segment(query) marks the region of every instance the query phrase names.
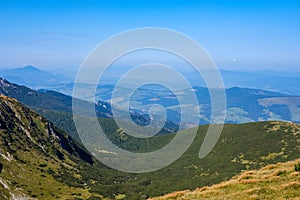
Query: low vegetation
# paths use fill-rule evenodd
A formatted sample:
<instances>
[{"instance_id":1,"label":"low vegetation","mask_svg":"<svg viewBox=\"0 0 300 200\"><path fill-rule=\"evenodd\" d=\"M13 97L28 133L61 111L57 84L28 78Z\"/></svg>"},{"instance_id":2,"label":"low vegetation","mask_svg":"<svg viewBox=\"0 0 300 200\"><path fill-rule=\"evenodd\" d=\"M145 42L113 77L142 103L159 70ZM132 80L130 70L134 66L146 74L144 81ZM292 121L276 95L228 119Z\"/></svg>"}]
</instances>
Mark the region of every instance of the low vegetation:
<instances>
[{"instance_id":1,"label":"low vegetation","mask_svg":"<svg viewBox=\"0 0 300 200\"><path fill-rule=\"evenodd\" d=\"M300 162L299 162L295 164L294 168L296 172L300 172Z\"/></svg>"},{"instance_id":2,"label":"low vegetation","mask_svg":"<svg viewBox=\"0 0 300 200\"><path fill-rule=\"evenodd\" d=\"M179 192L174 192L161 197L154 198L151 200L192 200L205 199L214 200L237 199L241 200L272 199L299 199L300 195L300 172L294 170L293 166L299 166L300 159L288 162L269 165L258 170L245 171L229 180L212 186L207 186L191 191L188 190Z\"/></svg>"}]
</instances>

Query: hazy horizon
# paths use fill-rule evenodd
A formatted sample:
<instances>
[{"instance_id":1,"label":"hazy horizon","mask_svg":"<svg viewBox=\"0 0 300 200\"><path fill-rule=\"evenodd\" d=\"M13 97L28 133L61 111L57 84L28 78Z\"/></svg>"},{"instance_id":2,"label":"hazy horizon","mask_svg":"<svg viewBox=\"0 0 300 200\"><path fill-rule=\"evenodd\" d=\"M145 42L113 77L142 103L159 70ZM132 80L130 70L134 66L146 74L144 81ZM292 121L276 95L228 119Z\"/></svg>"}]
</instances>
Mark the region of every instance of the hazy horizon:
<instances>
[{"instance_id":1,"label":"hazy horizon","mask_svg":"<svg viewBox=\"0 0 300 200\"><path fill-rule=\"evenodd\" d=\"M25 67L31 66L39 70L47 72L53 74L62 75L65 73L73 74L78 72L80 66L66 67L57 67L55 66L51 67L39 66L31 64L25 64L27 65L17 66L12 66L8 67L6 66L4 67L0 66L0 72L3 71L9 70L27 68ZM242 69L244 68L231 69L223 68L218 66L219 71L236 72L246 73L265 72L284 73L283 75L285 75L289 74L292 76L300 76L300 66L299 68L287 69L276 69L278 68L272 69L266 68L262 68ZM297 74L292 74L295 73Z\"/></svg>"},{"instance_id":2,"label":"hazy horizon","mask_svg":"<svg viewBox=\"0 0 300 200\"><path fill-rule=\"evenodd\" d=\"M191 37L204 47L220 69L237 71L251 70L300 71L300 30L298 25L300 2L291 0L287 1L234 1L169 1L132 1L128 2L120 1L60 1L56 0L48 1L38 1L32 0L26 1L15 0L11 1L1 1L0 18L1 25L0 36L1 42L0 69L33 65L44 70L54 70L58 69L71 70L77 69L95 46L111 36L130 29L146 27L161 27L176 30Z\"/></svg>"}]
</instances>

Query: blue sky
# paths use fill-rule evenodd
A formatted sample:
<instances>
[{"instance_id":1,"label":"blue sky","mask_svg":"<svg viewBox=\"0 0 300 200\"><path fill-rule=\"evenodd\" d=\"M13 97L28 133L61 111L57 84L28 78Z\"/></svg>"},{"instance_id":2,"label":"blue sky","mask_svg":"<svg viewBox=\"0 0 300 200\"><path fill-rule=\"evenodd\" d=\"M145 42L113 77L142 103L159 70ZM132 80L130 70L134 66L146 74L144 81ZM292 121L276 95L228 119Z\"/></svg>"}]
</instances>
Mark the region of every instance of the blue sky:
<instances>
[{"instance_id":1,"label":"blue sky","mask_svg":"<svg viewBox=\"0 0 300 200\"><path fill-rule=\"evenodd\" d=\"M220 68L225 69L250 70L267 69L300 71L300 1L292 0L284 0L278 1L270 0L234 1L230 0L218 1L214 0L198 1L155 0L147 1L138 0L129 1L101 0L97 1L85 0L55 0L33 1L0 0L0 68L13 67L19 67L29 64L45 69L66 68L66 69L77 68L92 49L103 40L110 36L129 29L144 27L162 27L177 30L193 38L205 48Z\"/></svg>"}]
</instances>

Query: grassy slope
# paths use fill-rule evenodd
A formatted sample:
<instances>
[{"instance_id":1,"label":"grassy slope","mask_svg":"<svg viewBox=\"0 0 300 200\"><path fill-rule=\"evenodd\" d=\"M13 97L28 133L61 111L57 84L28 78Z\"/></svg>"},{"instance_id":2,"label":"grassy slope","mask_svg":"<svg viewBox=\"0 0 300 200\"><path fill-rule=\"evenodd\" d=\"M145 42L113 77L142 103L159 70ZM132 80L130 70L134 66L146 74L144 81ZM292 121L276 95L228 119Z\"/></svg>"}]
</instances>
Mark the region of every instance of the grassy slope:
<instances>
[{"instance_id":1,"label":"grassy slope","mask_svg":"<svg viewBox=\"0 0 300 200\"><path fill-rule=\"evenodd\" d=\"M0 141L0 162L3 167L0 176L0 199L11 199L13 195L19 199L22 197L31 198L45 199L49 200L54 199L74 199L78 197L86 199L93 195L88 188L76 183L80 182L79 165L84 164L83 160L79 160L78 156L72 155L66 150L62 148L57 135L55 135L55 127L47 128L51 125L42 118L29 110L16 101L4 96L0 96L0 111L1 109L0 122L1 126L0 131L1 140ZM61 156L57 156L58 150ZM68 180L69 184L64 183ZM60 179L66 179L61 182ZM54 131L50 134L50 130ZM60 158L62 155L64 158Z\"/></svg>"},{"instance_id":2,"label":"grassy slope","mask_svg":"<svg viewBox=\"0 0 300 200\"><path fill-rule=\"evenodd\" d=\"M169 200L173 199L182 200L206 199L213 200L226 200L237 199L241 200L262 199L300 199L300 172L295 172L294 166L296 163L300 163L300 159L296 159L296 160L283 163L272 164L257 170L246 171L238 175L227 181L208 187L208 186L197 189L193 191L189 191L189 190L171 193L161 197L154 198L151 200Z\"/></svg>"},{"instance_id":3,"label":"grassy slope","mask_svg":"<svg viewBox=\"0 0 300 200\"><path fill-rule=\"evenodd\" d=\"M285 162L299 158L300 152L300 126L294 123L278 122L261 122L257 123L251 123L239 125L226 125L220 139L211 153L203 159L198 159L198 153L208 126L203 126L199 127L197 136L190 148L183 154L181 158L169 166L158 171L142 174L129 174L118 172L114 173L114 178L107 176L106 180L116 181L116 184L109 184L109 181L103 185L97 179L95 185L90 187L95 191L100 191L100 189L107 195L109 191L124 194L130 199L139 199L142 197L153 197L179 190L192 189L221 182L229 179L244 170L258 169L269 164L273 164L279 162ZM156 149L157 146L164 146L170 139L172 135L166 135L152 138L146 142L140 142L140 146L145 147L144 151ZM107 174L112 173L112 170L102 168L102 174ZM92 175L93 171L88 174Z\"/></svg>"}]
</instances>

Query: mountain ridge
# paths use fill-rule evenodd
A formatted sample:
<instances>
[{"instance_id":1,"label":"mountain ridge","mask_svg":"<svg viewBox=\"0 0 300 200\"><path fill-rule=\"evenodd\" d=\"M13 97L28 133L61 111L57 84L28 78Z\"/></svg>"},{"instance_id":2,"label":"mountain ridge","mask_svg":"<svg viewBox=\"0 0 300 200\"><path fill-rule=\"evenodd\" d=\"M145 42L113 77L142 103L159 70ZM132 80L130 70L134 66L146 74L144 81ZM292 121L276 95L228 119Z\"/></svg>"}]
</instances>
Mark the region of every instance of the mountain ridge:
<instances>
[{"instance_id":1,"label":"mountain ridge","mask_svg":"<svg viewBox=\"0 0 300 200\"><path fill-rule=\"evenodd\" d=\"M58 129L45 119L27 108L14 99L0 95L0 159L1 166L0 175L0 189L1 199L34 199L75 198L78 192L87 199L93 195L78 180L75 175L83 164L92 165L94 162L92 156L88 153L64 132Z\"/></svg>"},{"instance_id":2,"label":"mountain ridge","mask_svg":"<svg viewBox=\"0 0 300 200\"><path fill-rule=\"evenodd\" d=\"M37 90L33 90L25 86L21 86L17 84L12 83L0 77L0 94L2 94L16 99L27 106L34 110L43 116L45 112L50 112L54 115L58 117L60 121L65 121L65 113L67 113L69 118L68 119L72 116L73 109L72 107L73 101L79 102L81 114L90 113L87 111L91 104L94 104L96 116L100 118L111 118L113 117L110 104L104 101L90 102L85 100L74 98L74 99L70 96L54 91L42 90L44 91ZM133 119L137 122L146 123L150 120L148 116L135 111L131 115ZM171 132L176 129L178 125L172 122L167 120L164 128L162 133L167 133ZM57 119L49 119L56 125L63 130L68 131L68 127L63 127L56 123ZM75 130L71 133L69 132L73 137L78 138L78 134ZM120 110L113 116L117 118L121 116L120 112L125 112ZM57 115L57 111L61 113L61 115ZM50 117L48 115L44 117Z\"/></svg>"},{"instance_id":3,"label":"mountain ridge","mask_svg":"<svg viewBox=\"0 0 300 200\"><path fill-rule=\"evenodd\" d=\"M254 71L239 71L220 69L220 73L224 81L225 87L228 88L236 86L250 88L254 88L263 90L267 90L293 95L300 95L300 89L296 86L300 84L300 73L297 71L293 72L268 70ZM31 65L26 65L28 66L3 70L0 71L0 76L9 80L9 81L37 89L41 89L56 90L70 95L72 90L72 86L76 75L73 71L71 76L67 74L64 75L65 72L59 75L38 68ZM183 73L187 76L193 86L201 86L205 87L205 83L200 76L199 77L195 71ZM29 74L25 70L32 70L35 80L30 80L25 77ZM46 79L39 79L38 77L39 73L40 75L45 74L40 77L49 77ZM105 84L111 84L109 82ZM38 74L35 73L38 71Z\"/></svg>"},{"instance_id":4,"label":"mountain ridge","mask_svg":"<svg viewBox=\"0 0 300 200\"><path fill-rule=\"evenodd\" d=\"M23 67L4 70L0 71L0 76L12 82L14 82L21 85L25 85L30 87L40 89L38 88L49 87L53 87L57 85L70 82L71 81L67 78L60 75L55 75L51 73L41 70L36 67L31 65L28 65ZM35 77L33 78L28 78L30 77Z\"/></svg>"}]
</instances>

